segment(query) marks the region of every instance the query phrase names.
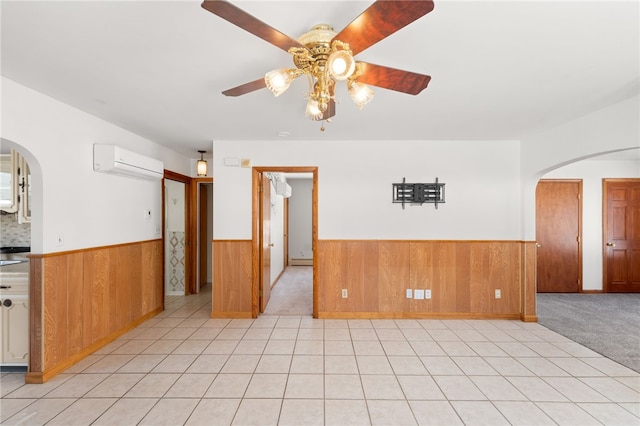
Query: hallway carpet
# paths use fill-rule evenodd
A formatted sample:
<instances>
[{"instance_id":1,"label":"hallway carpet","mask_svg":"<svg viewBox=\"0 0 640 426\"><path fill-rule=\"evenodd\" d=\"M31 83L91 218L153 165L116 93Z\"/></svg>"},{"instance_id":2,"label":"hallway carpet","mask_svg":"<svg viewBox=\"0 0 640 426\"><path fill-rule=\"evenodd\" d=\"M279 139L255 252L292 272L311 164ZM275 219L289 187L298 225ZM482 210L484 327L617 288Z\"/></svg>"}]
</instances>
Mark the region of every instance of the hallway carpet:
<instances>
[{"instance_id":1,"label":"hallway carpet","mask_svg":"<svg viewBox=\"0 0 640 426\"><path fill-rule=\"evenodd\" d=\"M313 266L289 266L285 270L274 287L272 287L270 299L264 313L268 315L282 315L311 316L313 311Z\"/></svg>"}]
</instances>

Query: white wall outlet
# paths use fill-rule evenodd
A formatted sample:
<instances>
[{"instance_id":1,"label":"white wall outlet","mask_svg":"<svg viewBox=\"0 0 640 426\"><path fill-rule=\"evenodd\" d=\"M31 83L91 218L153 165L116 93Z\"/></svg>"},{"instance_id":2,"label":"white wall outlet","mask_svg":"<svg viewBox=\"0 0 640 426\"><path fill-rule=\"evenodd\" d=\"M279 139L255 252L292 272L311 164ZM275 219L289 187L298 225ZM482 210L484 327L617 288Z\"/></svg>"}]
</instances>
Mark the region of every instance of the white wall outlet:
<instances>
[{"instance_id":1,"label":"white wall outlet","mask_svg":"<svg viewBox=\"0 0 640 426\"><path fill-rule=\"evenodd\" d=\"M61 247L64 246L64 238L63 234L58 234L56 237L56 245L57 247Z\"/></svg>"},{"instance_id":2,"label":"white wall outlet","mask_svg":"<svg viewBox=\"0 0 640 426\"><path fill-rule=\"evenodd\" d=\"M417 299L424 299L425 297L425 291L422 289L416 289L414 292L414 298Z\"/></svg>"},{"instance_id":3,"label":"white wall outlet","mask_svg":"<svg viewBox=\"0 0 640 426\"><path fill-rule=\"evenodd\" d=\"M501 299L501 289L495 289L495 299Z\"/></svg>"},{"instance_id":4,"label":"white wall outlet","mask_svg":"<svg viewBox=\"0 0 640 426\"><path fill-rule=\"evenodd\" d=\"M342 289L342 298L348 298L348 290L346 289Z\"/></svg>"},{"instance_id":5,"label":"white wall outlet","mask_svg":"<svg viewBox=\"0 0 640 426\"><path fill-rule=\"evenodd\" d=\"M431 291L430 289L426 289L425 292L425 299L431 299Z\"/></svg>"},{"instance_id":6,"label":"white wall outlet","mask_svg":"<svg viewBox=\"0 0 640 426\"><path fill-rule=\"evenodd\" d=\"M406 289L406 298L410 299L413 298L413 294L412 289Z\"/></svg>"}]
</instances>

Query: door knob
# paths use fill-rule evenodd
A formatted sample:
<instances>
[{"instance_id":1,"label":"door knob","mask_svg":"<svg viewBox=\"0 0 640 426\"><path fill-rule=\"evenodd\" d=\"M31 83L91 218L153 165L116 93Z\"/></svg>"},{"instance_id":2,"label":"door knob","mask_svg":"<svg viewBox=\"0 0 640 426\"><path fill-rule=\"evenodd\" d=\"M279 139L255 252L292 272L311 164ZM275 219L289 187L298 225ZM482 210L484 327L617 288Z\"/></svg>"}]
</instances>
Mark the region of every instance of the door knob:
<instances>
[{"instance_id":1,"label":"door knob","mask_svg":"<svg viewBox=\"0 0 640 426\"><path fill-rule=\"evenodd\" d=\"M274 243L270 243L269 246L269 247L273 247L274 245Z\"/></svg>"},{"instance_id":2,"label":"door knob","mask_svg":"<svg viewBox=\"0 0 640 426\"><path fill-rule=\"evenodd\" d=\"M5 299L2 304L3 304L3 306L7 307L11 307L12 305L12 300L10 299Z\"/></svg>"},{"instance_id":3,"label":"door knob","mask_svg":"<svg viewBox=\"0 0 640 426\"><path fill-rule=\"evenodd\" d=\"M616 247L615 243L609 242L605 244L608 246L611 247Z\"/></svg>"},{"instance_id":4,"label":"door knob","mask_svg":"<svg viewBox=\"0 0 640 426\"><path fill-rule=\"evenodd\" d=\"M541 247L541 244L540 243L536 243L536 247L539 248Z\"/></svg>"}]
</instances>

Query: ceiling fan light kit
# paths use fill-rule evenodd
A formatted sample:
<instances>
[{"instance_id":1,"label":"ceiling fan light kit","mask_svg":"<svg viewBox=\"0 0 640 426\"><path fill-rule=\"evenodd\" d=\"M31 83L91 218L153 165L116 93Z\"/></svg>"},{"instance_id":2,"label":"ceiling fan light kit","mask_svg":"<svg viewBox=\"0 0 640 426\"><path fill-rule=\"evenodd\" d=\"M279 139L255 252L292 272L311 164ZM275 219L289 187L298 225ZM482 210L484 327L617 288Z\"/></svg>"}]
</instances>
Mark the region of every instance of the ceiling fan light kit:
<instances>
[{"instance_id":1,"label":"ceiling fan light kit","mask_svg":"<svg viewBox=\"0 0 640 426\"><path fill-rule=\"evenodd\" d=\"M203 8L284 50L292 55L295 68L282 68L267 72L262 80L256 80L222 92L228 96L239 96L266 87L277 97L286 91L294 80L303 75L308 76L309 86L305 115L312 120L329 120L335 113L335 87L337 81L346 81L347 90L357 107L361 109L374 98L374 92L369 85L415 95L428 86L430 76L367 63L354 60L355 55L433 10L433 0L377 0L338 34L330 25L323 24L317 25L296 40L271 27L225 0L207 0L202 3Z\"/></svg>"}]
</instances>

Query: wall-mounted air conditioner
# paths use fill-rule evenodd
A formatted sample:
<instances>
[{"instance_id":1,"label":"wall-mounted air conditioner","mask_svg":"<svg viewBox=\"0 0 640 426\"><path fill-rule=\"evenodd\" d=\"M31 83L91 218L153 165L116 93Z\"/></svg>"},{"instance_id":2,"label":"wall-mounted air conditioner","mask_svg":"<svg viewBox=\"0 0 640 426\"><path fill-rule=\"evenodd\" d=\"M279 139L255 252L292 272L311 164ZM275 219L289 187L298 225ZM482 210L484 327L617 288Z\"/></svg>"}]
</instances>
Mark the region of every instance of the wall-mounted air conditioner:
<instances>
[{"instance_id":1,"label":"wall-mounted air conditioner","mask_svg":"<svg viewBox=\"0 0 640 426\"><path fill-rule=\"evenodd\" d=\"M101 144L94 144L94 160L93 165L94 171L116 174L141 179L153 180L162 178L164 173L164 166L162 161L130 151L115 145Z\"/></svg>"},{"instance_id":2,"label":"wall-mounted air conditioner","mask_svg":"<svg viewBox=\"0 0 640 426\"><path fill-rule=\"evenodd\" d=\"M276 194L283 196L285 198L287 198L291 196L291 186L285 182L281 181L276 181Z\"/></svg>"}]
</instances>

